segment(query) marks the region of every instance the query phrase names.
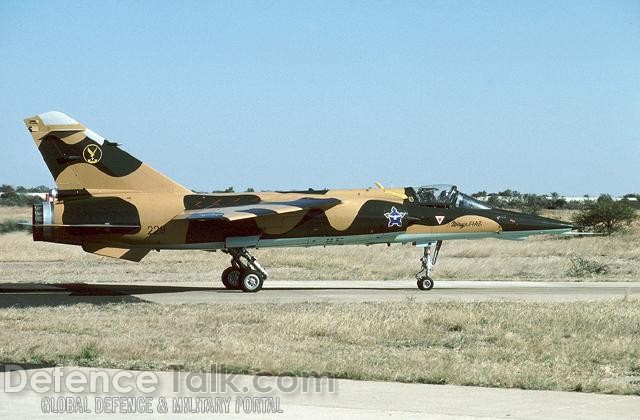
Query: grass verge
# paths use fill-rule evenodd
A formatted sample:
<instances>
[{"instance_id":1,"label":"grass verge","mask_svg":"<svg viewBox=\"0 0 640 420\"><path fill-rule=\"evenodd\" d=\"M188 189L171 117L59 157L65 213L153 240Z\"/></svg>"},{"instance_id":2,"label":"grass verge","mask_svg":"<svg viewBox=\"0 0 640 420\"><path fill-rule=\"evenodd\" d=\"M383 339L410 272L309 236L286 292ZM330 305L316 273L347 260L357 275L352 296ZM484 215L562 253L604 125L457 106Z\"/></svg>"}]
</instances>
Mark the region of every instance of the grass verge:
<instances>
[{"instance_id":1,"label":"grass verge","mask_svg":"<svg viewBox=\"0 0 640 420\"><path fill-rule=\"evenodd\" d=\"M206 371L213 365L223 363L235 373L249 373L265 370L272 372L329 372L335 377L342 378L548 390L563 390L640 395L640 306L638 300L626 299L616 301L581 303L536 303L502 302L421 304L409 301L399 304L384 303L330 304L195 305L113 304L98 306L88 304L45 308L10 308L0 310L0 362L64 364L139 369Z\"/></svg>"}]
</instances>

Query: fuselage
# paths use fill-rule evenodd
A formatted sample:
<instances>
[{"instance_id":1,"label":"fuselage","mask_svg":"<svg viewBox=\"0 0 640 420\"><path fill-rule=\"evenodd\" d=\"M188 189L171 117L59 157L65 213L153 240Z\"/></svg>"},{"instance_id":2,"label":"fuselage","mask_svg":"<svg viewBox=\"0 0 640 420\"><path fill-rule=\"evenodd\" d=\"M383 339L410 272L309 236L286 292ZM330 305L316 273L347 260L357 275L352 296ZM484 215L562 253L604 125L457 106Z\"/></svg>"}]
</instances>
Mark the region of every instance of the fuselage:
<instances>
[{"instance_id":1,"label":"fuselage","mask_svg":"<svg viewBox=\"0 0 640 420\"><path fill-rule=\"evenodd\" d=\"M223 194L144 193L133 191L104 192L94 193L61 191L54 202L44 203L46 221L53 226L34 230L37 240L82 245L88 242L109 244L129 248L168 249L219 249L243 247L313 246L352 244L409 243L419 245L440 240L493 238L504 239L519 239L536 234L563 233L571 230L572 226L564 222L490 207L454 190L457 199L445 202L421 200L413 187L391 189L325 190ZM185 211L206 209L247 208L252 206L262 209L261 217L234 221L218 220L176 220L175 217ZM264 203L294 203L298 200L328 198L338 199L339 204L327 209L316 209L282 214L275 210L270 214L264 214Z\"/></svg>"}]
</instances>

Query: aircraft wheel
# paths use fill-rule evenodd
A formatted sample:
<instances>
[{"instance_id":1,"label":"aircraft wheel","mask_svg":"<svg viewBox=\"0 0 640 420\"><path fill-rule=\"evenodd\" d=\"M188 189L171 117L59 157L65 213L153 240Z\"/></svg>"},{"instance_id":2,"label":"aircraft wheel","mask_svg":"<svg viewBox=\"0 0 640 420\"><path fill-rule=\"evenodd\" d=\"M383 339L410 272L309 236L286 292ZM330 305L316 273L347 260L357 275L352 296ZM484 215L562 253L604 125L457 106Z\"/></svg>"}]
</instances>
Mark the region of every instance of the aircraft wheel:
<instances>
[{"instance_id":1,"label":"aircraft wheel","mask_svg":"<svg viewBox=\"0 0 640 420\"><path fill-rule=\"evenodd\" d=\"M434 281L429 277L424 277L422 278L417 280L417 285L420 290L430 290L432 289L434 285Z\"/></svg>"},{"instance_id":2,"label":"aircraft wheel","mask_svg":"<svg viewBox=\"0 0 640 420\"><path fill-rule=\"evenodd\" d=\"M262 289L263 283L263 279L261 275L256 271L251 270L246 272L242 278L241 287L244 292L256 292Z\"/></svg>"},{"instance_id":3,"label":"aircraft wheel","mask_svg":"<svg viewBox=\"0 0 640 420\"><path fill-rule=\"evenodd\" d=\"M223 285L228 289L232 289L236 290L241 288L241 280L243 276L242 271L237 268L233 267L229 267L224 270L221 276Z\"/></svg>"}]
</instances>

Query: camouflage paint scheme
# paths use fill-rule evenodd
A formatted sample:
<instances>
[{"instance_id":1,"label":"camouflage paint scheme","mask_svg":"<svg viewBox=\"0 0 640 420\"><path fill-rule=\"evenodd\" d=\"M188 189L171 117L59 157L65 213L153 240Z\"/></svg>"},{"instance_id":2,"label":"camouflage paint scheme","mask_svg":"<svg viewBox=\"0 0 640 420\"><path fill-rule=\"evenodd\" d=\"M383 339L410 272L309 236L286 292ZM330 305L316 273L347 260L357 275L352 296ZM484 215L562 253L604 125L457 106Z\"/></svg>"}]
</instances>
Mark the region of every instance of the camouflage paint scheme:
<instances>
[{"instance_id":1,"label":"camouflage paint scheme","mask_svg":"<svg viewBox=\"0 0 640 420\"><path fill-rule=\"evenodd\" d=\"M562 233L570 231L572 226L560 221L490 208L470 208L453 205L423 205L419 201L414 188L370 188L358 190L337 190L212 194L196 194L165 176L63 113L53 111L25 119L25 123L54 178L58 190L54 201L34 209L34 240L79 245L87 252L139 262L151 249L227 249L284 246L317 246L347 244L410 243L420 246L442 240L487 238L521 239L531 234Z\"/></svg>"}]
</instances>

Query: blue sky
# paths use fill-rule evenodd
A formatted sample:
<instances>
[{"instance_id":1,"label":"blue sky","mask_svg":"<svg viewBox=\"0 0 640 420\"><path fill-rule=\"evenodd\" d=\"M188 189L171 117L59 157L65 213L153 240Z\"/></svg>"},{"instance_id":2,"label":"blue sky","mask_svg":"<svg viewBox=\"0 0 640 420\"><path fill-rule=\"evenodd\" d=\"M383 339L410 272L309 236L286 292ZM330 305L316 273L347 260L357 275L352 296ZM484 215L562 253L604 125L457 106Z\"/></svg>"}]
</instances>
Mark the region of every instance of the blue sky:
<instances>
[{"instance_id":1,"label":"blue sky","mask_svg":"<svg viewBox=\"0 0 640 420\"><path fill-rule=\"evenodd\" d=\"M640 192L640 1L543 1L421 2L267 1L136 2L128 1L30 2L0 1L0 128L1 132L0 183L28 185L54 184L22 123L23 118L54 109L65 112L107 138L122 143L127 151L190 188L206 191L231 186L241 189L361 188L379 181L388 186L455 183L464 191L513 189L539 193L555 191L569 195Z\"/></svg>"}]
</instances>

